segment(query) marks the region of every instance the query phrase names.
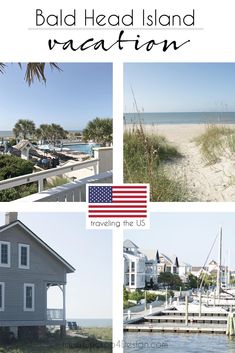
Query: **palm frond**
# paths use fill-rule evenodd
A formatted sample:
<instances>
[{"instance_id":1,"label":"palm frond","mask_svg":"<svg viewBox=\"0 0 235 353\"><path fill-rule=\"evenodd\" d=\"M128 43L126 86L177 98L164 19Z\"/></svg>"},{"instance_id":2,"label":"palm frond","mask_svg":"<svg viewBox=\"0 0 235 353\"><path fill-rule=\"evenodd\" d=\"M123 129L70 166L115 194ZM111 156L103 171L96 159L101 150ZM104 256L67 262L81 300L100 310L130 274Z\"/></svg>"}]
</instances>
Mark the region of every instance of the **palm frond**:
<instances>
[{"instance_id":1,"label":"palm frond","mask_svg":"<svg viewBox=\"0 0 235 353\"><path fill-rule=\"evenodd\" d=\"M6 67L6 64L2 63L0 63L0 73L2 73L3 74Z\"/></svg>"},{"instance_id":2,"label":"palm frond","mask_svg":"<svg viewBox=\"0 0 235 353\"><path fill-rule=\"evenodd\" d=\"M26 69L25 76L25 80L28 84L29 86L34 82L35 78L40 82L42 82L46 83L45 70L45 63L28 63ZM55 63L49 63L51 69L57 69L58 71L62 71L59 66Z\"/></svg>"}]
</instances>

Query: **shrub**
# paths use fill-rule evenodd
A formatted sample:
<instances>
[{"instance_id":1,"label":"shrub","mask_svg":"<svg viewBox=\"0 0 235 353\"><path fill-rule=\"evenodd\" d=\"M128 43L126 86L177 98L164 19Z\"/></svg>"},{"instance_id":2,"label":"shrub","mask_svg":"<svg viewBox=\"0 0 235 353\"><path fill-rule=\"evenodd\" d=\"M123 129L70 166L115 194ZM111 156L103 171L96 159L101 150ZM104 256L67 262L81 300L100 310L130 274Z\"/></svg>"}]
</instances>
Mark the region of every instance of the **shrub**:
<instances>
[{"instance_id":1,"label":"shrub","mask_svg":"<svg viewBox=\"0 0 235 353\"><path fill-rule=\"evenodd\" d=\"M3 180L27 174L32 173L34 164L32 162L24 160L18 157L10 155L2 155L0 158L0 180ZM0 201L3 202L12 201L29 195L33 193L37 192L37 187L35 183L24 185L1 191L0 192Z\"/></svg>"},{"instance_id":2,"label":"shrub","mask_svg":"<svg viewBox=\"0 0 235 353\"><path fill-rule=\"evenodd\" d=\"M10 178L16 177L22 175L29 174L27 173L32 173L34 165L32 162L24 160L18 157L10 155L3 155L1 156L0 157L0 180L4 180Z\"/></svg>"}]
</instances>

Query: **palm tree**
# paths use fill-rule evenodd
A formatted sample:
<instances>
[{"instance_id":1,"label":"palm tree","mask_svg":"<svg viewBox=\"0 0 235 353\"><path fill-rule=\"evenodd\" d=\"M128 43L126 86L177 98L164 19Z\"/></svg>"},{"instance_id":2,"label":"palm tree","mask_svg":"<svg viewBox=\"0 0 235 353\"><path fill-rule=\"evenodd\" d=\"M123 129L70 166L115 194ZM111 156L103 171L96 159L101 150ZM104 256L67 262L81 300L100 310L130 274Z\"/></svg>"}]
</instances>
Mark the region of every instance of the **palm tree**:
<instances>
[{"instance_id":1,"label":"palm tree","mask_svg":"<svg viewBox=\"0 0 235 353\"><path fill-rule=\"evenodd\" d=\"M37 137L44 141L46 140L50 143L54 144L55 145L57 141L67 138L67 136L68 132L61 127L60 125L52 123L53 124L41 124L39 128L39 129L36 130Z\"/></svg>"},{"instance_id":2,"label":"palm tree","mask_svg":"<svg viewBox=\"0 0 235 353\"><path fill-rule=\"evenodd\" d=\"M30 86L34 81L36 78L39 82L43 81L42 82L46 83L45 71L45 67L46 63L27 63L26 66L25 76L25 80L28 84ZM51 69L57 69L58 71L62 71L59 66L55 63L48 63ZM5 63L0 63L0 73L4 74L7 66ZM21 63L18 63L19 66L22 70L23 66Z\"/></svg>"},{"instance_id":3,"label":"palm tree","mask_svg":"<svg viewBox=\"0 0 235 353\"><path fill-rule=\"evenodd\" d=\"M13 132L16 138L18 137L22 137L23 139L27 139L27 137L32 136L35 132L35 123L31 120L24 119L20 119L15 125L13 129Z\"/></svg>"},{"instance_id":4,"label":"palm tree","mask_svg":"<svg viewBox=\"0 0 235 353\"><path fill-rule=\"evenodd\" d=\"M104 119L99 118L95 118L95 119L89 122L88 123L86 127L83 131L83 137L85 141L93 140L94 141L103 145L103 146L112 144L112 119L108 118Z\"/></svg>"}]
</instances>

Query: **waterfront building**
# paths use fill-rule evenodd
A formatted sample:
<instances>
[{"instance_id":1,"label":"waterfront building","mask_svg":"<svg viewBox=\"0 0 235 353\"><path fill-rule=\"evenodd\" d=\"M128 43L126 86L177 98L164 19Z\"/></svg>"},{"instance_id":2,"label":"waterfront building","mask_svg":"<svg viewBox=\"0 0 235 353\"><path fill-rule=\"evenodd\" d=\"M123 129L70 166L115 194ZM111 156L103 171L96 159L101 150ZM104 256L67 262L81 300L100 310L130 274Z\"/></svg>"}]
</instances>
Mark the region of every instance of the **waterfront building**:
<instances>
[{"instance_id":1,"label":"waterfront building","mask_svg":"<svg viewBox=\"0 0 235 353\"><path fill-rule=\"evenodd\" d=\"M66 322L65 291L67 280L67 274L76 271L72 266L17 218L17 213L14 212L5 214L5 225L0 227L0 327L7 327L16 337L33 339L43 337L46 333L46 325L60 326L62 334L65 332ZM51 288L56 286L60 289L62 308L58 309L48 308L48 294Z\"/></svg>"},{"instance_id":2,"label":"waterfront building","mask_svg":"<svg viewBox=\"0 0 235 353\"><path fill-rule=\"evenodd\" d=\"M139 247L130 240L125 240L123 246L124 268L124 285L127 289L132 290L141 289L145 288L145 268L146 256L139 251Z\"/></svg>"}]
</instances>

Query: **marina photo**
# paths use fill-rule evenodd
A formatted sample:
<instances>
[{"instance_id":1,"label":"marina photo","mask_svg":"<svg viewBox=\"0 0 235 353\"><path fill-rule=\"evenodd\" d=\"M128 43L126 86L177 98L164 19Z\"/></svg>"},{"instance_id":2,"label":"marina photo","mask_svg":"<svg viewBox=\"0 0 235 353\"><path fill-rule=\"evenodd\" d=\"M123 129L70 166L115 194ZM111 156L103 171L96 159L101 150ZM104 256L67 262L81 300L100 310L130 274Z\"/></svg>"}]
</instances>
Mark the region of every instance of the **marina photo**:
<instances>
[{"instance_id":1,"label":"marina photo","mask_svg":"<svg viewBox=\"0 0 235 353\"><path fill-rule=\"evenodd\" d=\"M125 352L141 351L141 347L146 352L158 346L165 352L175 351L180 352L194 352L197 343L197 351L211 352L210 340L215 348L214 352L219 352L219 347L223 346L225 352L232 352L235 334L235 276L233 256L233 249L234 213L151 213L151 229L143 236L139 230L132 234L125 230L123 248L124 274L123 300L124 304L123 318L124 342ZM193 248L188 238L189 234L194 243Z\"/></svg>"}]
</instances>

